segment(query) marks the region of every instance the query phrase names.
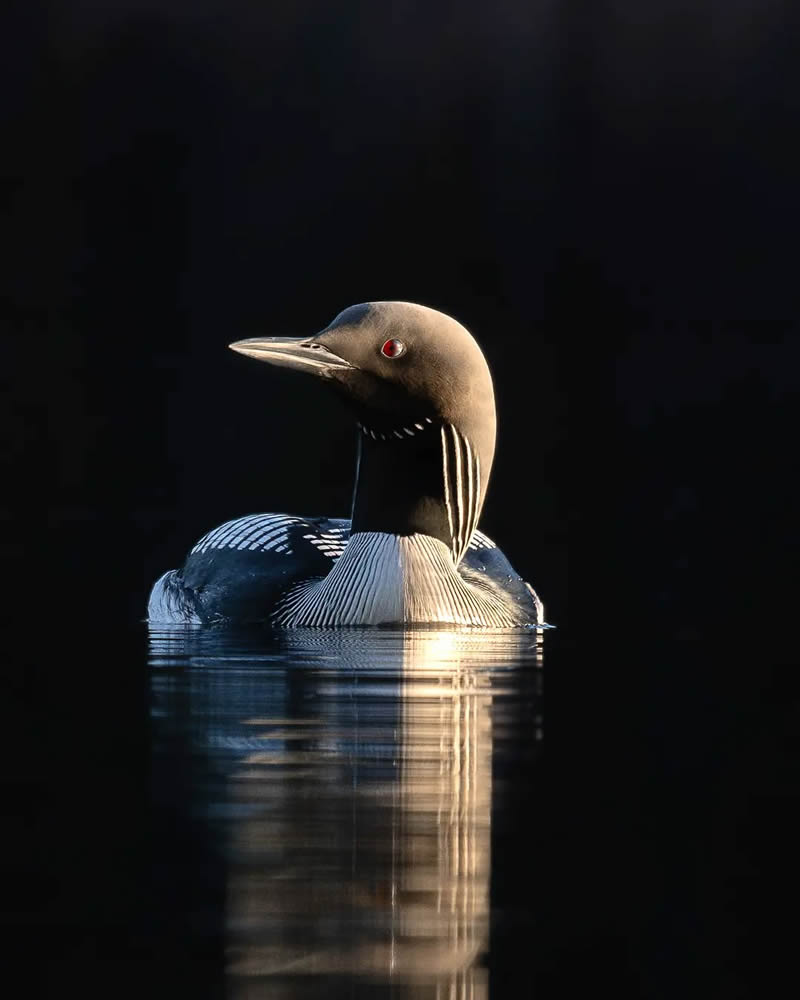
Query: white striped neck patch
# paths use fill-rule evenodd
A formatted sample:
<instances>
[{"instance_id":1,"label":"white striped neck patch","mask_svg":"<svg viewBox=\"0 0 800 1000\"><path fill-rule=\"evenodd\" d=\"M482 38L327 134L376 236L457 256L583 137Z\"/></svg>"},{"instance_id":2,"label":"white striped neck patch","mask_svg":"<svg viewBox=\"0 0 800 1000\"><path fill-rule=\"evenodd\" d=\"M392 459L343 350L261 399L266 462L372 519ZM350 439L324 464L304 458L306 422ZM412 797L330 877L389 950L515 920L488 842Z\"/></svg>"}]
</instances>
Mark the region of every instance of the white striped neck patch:
<instances>
[{"instance_id":1,"label":"white striped neck patch","mask_svg":"<svg viewBox=\"0 0 800 1000\"><path fill-rule=\"evenodd\" d=\"M476 529L482 506L480 457L467 438L453 424L443 424L441 430L444 496L451 539L451 548L455 565L459 563L470 544Z\"/></svg>"},{"instance_id":2,"label":"white striped neck patch","mask_svg":"<svg viewBox=\"0 0 800 1000\"><path fill-rule=\"evenodd\" d=\"M403 440L408 437L414 437L419 433L426 430L435 423L432 417L424 417L417 421L411 422L394 428L378 430L372 428L361 422L357 422L357 426L365 437L370 437L374 440L390 441L394 439Z\"/></svg>"}]
</instances>

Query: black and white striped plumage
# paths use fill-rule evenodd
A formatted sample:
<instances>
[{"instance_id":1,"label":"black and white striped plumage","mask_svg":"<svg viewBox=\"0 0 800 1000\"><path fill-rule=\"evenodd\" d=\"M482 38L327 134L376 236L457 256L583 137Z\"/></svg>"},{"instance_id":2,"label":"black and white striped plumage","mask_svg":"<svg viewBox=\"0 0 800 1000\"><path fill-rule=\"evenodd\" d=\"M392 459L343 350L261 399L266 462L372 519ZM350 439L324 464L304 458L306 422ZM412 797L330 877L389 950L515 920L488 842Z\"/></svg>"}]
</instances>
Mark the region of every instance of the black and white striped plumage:
<instances>
[{"instance_id":1,"label":"black and white striped plumage","mask_svg":"<svg viewBox=\"0 0 800 1000\"><path fill-rule=\"evenodd\" d=\"M156 581L147 613L151 622L267 621L279 627L439 623L498 628L542 624L542 604L492 541L477 530L494 453L495 416L492 380L479 346L460 324L439 312L407 303L370 303L345 310L322 334L306 340L255 339L232 345L237 351L277 365L301 370L326 380L355 412L359 448L351 521L282 514L254 514L224 523L197 541L181 570L172 570Z\"/></svg>"},{"instance_id":2,"label":"black and white striped plumage","mask_svg":"<svg viewBox=\"0 0 800 1000\"><path fill-rule=\"evenodd\" d=\"M528 585L518 576L494 542L480 531L475 531L457 570L446 573L419 573L429 559L434 567L446 567L448 554L442 544L421 535L402 540L388 534L371 538L367 532L354 538L356 551L341 579L352 584L341 589L345 599L339 602L320 600L317 591L326 584L333 590L338 579L332 571L350 543L351 520L262 513L231 520L203 536L193 547L182 569L166 572L155 584L149 599L148 620L154 623L270 622L280 627L382 624L366 621L369 603L383 601L388 610L403 596L385 565L402 547L423 557L412 568L409 581L412 598L415 591L423 602L433 584L441 620L454 624L512 627L524 616L532 625L544 621L541 606ZM509 614L509 601L516 612Z\"/></svg>"},{"instance_id":3,"label":"black and white striped plumage","mask_svg":"<svg viewBox=\"0 0 800 1000\"><path fill-rule=\"evenodd\" d=\"M481 498L480 459L467 438L451 424L445 424L441 427L445 500L452 539L451 544L454 560L458 564L471 540L477 526Z\"/></svg>"}]
</instances>

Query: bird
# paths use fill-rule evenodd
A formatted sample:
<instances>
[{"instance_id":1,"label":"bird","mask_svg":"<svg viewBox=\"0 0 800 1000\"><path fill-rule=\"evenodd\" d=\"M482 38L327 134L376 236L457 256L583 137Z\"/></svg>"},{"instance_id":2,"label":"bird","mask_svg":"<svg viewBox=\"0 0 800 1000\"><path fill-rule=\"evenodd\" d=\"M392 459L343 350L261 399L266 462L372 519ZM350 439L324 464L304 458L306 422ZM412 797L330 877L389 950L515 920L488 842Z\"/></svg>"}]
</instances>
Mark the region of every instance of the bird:
<instances>
[{"instance_id":1,"label":"bird","mask_svg":"<svg viewBox=\"0 0 800 1000\"><path fill-rule=\"evenodd\" d=\"M350 519L263 512L237 517L211 530L194 545L181 568L165 572L152 587L146 619L152 624L268 623L276 628L443 625L496 629L544 625L544 607L534 588L517 573L496 543L478 528L495 451L496 415L492 378L486 359L472 334L453 317L425 305L399 301L373 301L347 307L322 331L310 337L255 337L234 342L228 346L241 355L317 378L341 398L354 421L357 438L356 470Z\"/></svg>"}]
</instances>

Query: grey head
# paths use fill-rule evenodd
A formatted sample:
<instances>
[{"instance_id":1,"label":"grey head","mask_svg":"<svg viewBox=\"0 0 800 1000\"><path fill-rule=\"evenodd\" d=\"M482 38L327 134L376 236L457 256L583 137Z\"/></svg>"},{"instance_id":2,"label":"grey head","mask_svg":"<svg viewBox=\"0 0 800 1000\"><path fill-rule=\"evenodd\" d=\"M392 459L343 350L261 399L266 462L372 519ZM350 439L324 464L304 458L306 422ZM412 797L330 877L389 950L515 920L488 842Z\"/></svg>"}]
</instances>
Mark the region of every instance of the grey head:
<instances>
[{"instance_id":1,"label":"grey head","mask_svg":"<svg viewBox=\"0 0 800 1000\"><path fill-rule=\"evenodd\" d=\"M482 506L495 449L496 416L491 374L479 346L465 327L449 316L425 306L403 302L369 302L345 308L323 331L309 338L254 338L230 344L233 350L271 364L313 374L333 388L355 415L362 443L359 478L352 530L423 531L447 541L457 562L468 545Z\"/></svg>"}]
</instances>

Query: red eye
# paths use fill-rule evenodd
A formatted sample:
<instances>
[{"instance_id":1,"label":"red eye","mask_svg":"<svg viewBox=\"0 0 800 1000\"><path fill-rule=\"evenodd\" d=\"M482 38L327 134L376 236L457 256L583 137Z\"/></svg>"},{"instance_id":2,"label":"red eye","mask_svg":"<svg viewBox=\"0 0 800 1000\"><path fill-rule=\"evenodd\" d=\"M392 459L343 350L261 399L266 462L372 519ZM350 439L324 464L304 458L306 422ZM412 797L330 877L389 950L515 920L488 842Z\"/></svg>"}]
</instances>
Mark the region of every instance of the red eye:
<instances>
[{"instance_id":1,"label":"red eye","mask_svg":"<svg viewBox=\"0 0 800 1000\"><path fill-rule=\"evenodd\" d=\"M394 359L404 354L406 349L404 344L402 341L395 339L388 340L382 345L381 352L386 358Z\"/></svg>"}]
</instances>

